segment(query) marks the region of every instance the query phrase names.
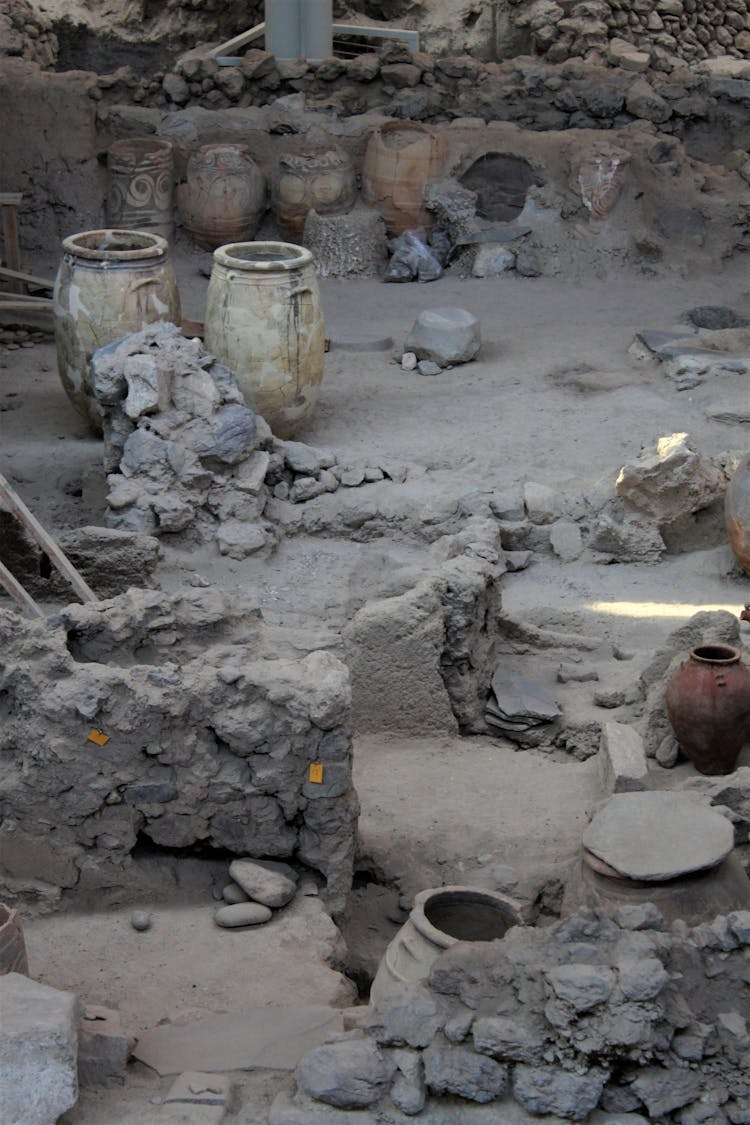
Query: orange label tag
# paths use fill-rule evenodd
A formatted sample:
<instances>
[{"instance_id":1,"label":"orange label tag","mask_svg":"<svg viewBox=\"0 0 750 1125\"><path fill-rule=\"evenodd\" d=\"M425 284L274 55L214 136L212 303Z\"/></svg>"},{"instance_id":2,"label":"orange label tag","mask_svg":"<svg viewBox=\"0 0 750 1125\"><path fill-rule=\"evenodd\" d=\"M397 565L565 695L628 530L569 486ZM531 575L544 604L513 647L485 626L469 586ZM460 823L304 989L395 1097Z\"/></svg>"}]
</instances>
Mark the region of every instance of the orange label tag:
<instances>
[{"instance_id":1,"label":"orange label tag","mask_svg":"<svg viewBox=\"0 0 750 1125\"><path fill-rule=\"evenodd\" d=\"M322 763L311 763L309 767L309 781L312 783L322 783L323 781L324 768Z\"/></svg>"},{"instance_id":2,"label":"orange label tag","mask_svg":"<svg viewBox=\"0 0 750 1125\"><path fill-rule=\"evenodd\" d=\"M92 729L87 736L87 740L101 747L105 745L110 740L110 736L109 736L97 729Z\"/></svg>"}]
</instances>

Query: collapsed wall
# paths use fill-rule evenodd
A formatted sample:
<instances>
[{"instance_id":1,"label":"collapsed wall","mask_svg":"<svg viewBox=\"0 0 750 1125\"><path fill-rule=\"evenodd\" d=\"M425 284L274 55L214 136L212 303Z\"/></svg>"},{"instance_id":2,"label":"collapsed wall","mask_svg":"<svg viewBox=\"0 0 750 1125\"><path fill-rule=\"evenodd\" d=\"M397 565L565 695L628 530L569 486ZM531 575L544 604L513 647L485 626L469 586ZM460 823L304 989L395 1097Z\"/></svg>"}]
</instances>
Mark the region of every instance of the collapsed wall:
<instances>
[{"instance_id":1,"label":"collapsed wall","mask_svg":"<svg viewBox=\"0 0 750 1125\"><path fill-rule=\"evenodd\" d=\"M278 1096L269 1120L275 1125L321 1114L323 1102L327 1121L337 1122L340 1111L370 1108L383 1121L402 1120L401 1113L430 1120L468 1121L514 1120L519 1106L533 1115L551 1114L554 1120L585 1121L598 1105L608 1114L634 1114L633 1121L742 1122L750 1112L750 1076L747 1026L750 1010L746 981L750 928L750 911L738 911L690 929L680 921L667 931L657 908L650 904L621 907L613 921L601 912L583 908L565 920L544 928L512 927L501 941L456 943L438 957L424 982L400 983L382 997L363 1021L364 1029L307 1052L296 1069L297 1094Z\"/></svg>"},{"instance_id":2,"label":"collapsed wall","mask_svg":"<svg viewBox=\"0 0 750 1125\"><path fill-rule=\"evenodd\" d=\"M347 668L328 651L311 651L303 656L281 630L268 631L254 607L210 589L171 594L133 590L107 602L69 606L49 620L26 620L10 610L0 610L0 712L3 716L0 749L7 771L0 804L3 900L54 906L61 898L143 894L138 851L293 858L322 875L326 904L335 914L342 910L351 883L358 805L351 778L350 690ZM321 782L311 781L310 764L322 764Z\"/></svg>"}]
</instances>

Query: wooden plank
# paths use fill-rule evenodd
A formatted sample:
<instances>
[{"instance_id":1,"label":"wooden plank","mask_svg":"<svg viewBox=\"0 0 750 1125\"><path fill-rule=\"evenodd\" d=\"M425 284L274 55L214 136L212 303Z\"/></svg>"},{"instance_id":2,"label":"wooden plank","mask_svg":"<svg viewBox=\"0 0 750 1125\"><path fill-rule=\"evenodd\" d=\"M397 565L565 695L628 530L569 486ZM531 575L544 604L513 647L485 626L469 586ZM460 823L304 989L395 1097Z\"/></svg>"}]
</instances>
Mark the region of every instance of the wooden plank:
<instances>
[{"instance_id":1,"label":"wooden plank","mask_svg":"<svg viewBox=\"0 0 750 1125\"><path fill-rule=\"evenodd\" d=\"M23 193L0 193L0 206L5 205L19 206L21 204L23 197Z\"/></svg>"},{"instance_id":2,"label":"wooden plank","mask_svg":"<svg viewBox=\"0 0 750 1125\"><path fill-rule=\"evenodd\" d=\"M54 286L54 282L25 272L0 266L0 278L9 278L23 281L30 285L52 290Z\"/></svg>"},{"instance_id":3,"label":"wooden plank","mask_svg":"<svg viewBox=\"0 0 750 1125\"><path fill-rule=\"evenodd\" d=\"M32 617L42 618L44 614L22 585L0 560L0 583L14 601L21 606L28 615Z\"/></svg>"},{"instance_id":4,"label":"wooden plank","mask_svg":"<svg viewBox=\"0 0 750 1125\"><path fill-rule=\"evenodd\" d=\"M240 49L256 39L261 37L265 32L265 22L263 22L206 52L206 57L211 58L215 58L220 55L229 55L235 50Z\"/></svg>"},{"instance_id":5,"label":"wooden plank","mask_svg":"<svg viewBox=\"0 0 750 1125\"><path fill-rule=\"evenodd\" d=\"M53 302L51 298L44 297L22 293L15 294L6 296L7 291L0 290L0 300L8 299L13 303L21 302L22 303L42 303L49 308L53 308Z\"/></svg>"},{"instance_id":6,"label":"wooden plank","mask_svg":"<svg viewBox=\"0 0 750 1125\"><path fill-rule=\"evenodd\" d=\"M0 202L0 221L2 228L5 261L8 268L14 271L21 271L21 259L17 217L16 204ZM12 280L9 287L13 292L23 292L23 284L17 280Z\"/></svg>"},{"instance_id":7,"label":"wooden plank","mask_svg":"<svg viewBox=\"0 0 750 1125\"><path fill-rule=\"evenodd\" d=\"M13 295L4 300L0 293L0 310L17 310L21 312L38 311L53 311L53 305L51 301L46 299L19 299L15 299L23 295Z\"/></svg>"},{"instance_id":8,"label":"wooden plank","mask_svg":"<svg viewBox=\"0 0 750 1125\"><path fill-rule=\"evenodd\" d=\"M4 500L9 509L29 532L37 543L44 551L61 574L68 580L75 591L84 602L97 602L99 599L65 555L53 538L49 535L1 473L0 476L0 500Z\"/></svg>"}]
</instances>

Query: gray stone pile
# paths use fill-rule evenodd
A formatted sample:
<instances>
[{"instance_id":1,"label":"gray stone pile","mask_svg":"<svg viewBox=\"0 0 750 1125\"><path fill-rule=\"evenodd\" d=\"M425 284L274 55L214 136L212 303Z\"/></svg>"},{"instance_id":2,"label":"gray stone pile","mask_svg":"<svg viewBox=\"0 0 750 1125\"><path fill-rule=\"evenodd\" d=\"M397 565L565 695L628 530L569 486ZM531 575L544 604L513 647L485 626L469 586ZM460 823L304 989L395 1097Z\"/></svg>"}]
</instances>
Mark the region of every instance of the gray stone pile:
<instances>
[{"instance_id":1,"label":"gray stone pile","mask_svg":"<svg viewBox=\"0 0 750 1125\"><path fill-rule=\"evenodd\" d=\"M229 870L231 882L223 888L222 896L226 904L215 912L215 921L220 927L234 928L260 925L272 919L272 910L283 908L293 899L297 889L298 873L291 865L281 862L243 858L232 861Z\"/></svg>"},{"instance_id":2,"label":"gray stone pile","mask_svg":"<svg viewBox=\"0 0 750 1125\"><path fill-rule=\"evenodd\" d=\"M105 468L109 471L107 520L111 527L142 533L180 535L189 542L216 541L221 552L239 559L274 542L272 531L262 517L268 494L265 484L273 435L264 420L247 408L233 374L213 359L198 340L187 340L177 326L159 322L95 353L91 363L94 392L104 412Z\"/></svg>"},{"instance_id":3,"label":"gray stone pile","mask_svg":"<svg viewBox=\"0 0 750 1125\"><path fill-rule=\"evenodd\" d=\"M299 504L339 489L351 489L384 481L402 482L406 477L406 467L385 461L382 465L367 461L340 461L331 450L313 447L301 442L274 438L265 480L275 500ZM275 510L272 506L269 510L270 519Z\"/></svg>"},{"instance_id":4,"label":"gray stone pile","mask_svg":"<svg viewBox=\"0 0 750 1125\"><path fill-rule=\"evenodd\" d=\"M679 922L667 931L657 909L650 905L620 907L615 920L586 908L546 928L513 927L500 942L456 944L437 958L425 983L396 986L377 1003L365 1025L305 1054L296 1070L297 1091L292 1099L280 1094L271 1113L271 1125L352 1119L349 1111L358 1109L364 1121L401 1122L405 1114L430 1120L471 1121L481 1105L494 1117L478 1115L476 1120L514 1120L519 1107L533 1115L551 1115L555 1120L584 1121L600 1106L603 1115L637 1121L740 1123L750 1116L750 999L745 981L750 940L750 912L740 910L691 929Z\"/></svg>"},{"instance_id":5,"label":"gray stone pile","mask_svg":"<svg viewBox=\"0 0 750 1125\"><path fill-rule=\"evenodd\" d=\"M299 638L266 628L257 610L243 599L204 589L171 594L133 590L109 601L67 607L48 621L27 621L11 611L0 611L0 633L3 651L2 690L10 711L0 733L0 749L8 770L0 804L3 900L13 902L24 896L52 908L63 896L81 899L113 890L142 901L159 889L149 884L134 852L139 841L154 851L211 847L237 857L295 859L323 876L323 899L332 911L341 911L350 885L358 807L351 779L350 692L348 669L329 651L311 651L300 657Z\"/></svg>"},{"instance_id":6,"label":"gray stone pile","mask_svg":"<svg viewBox=\"0 0 750 1125\"><path fill-rule=\"evenodd\" d=\"M694 62L724 55L739 59L746 58L750 52L750 30L747 6L743 0L664 0L648 3L637 0L583 0L577 4L552 0L525 0L516 19L516 26L528 28L534 50L551 61L559 62L571 57L598 54L614 64L637 70L676 59Z\"/></svg>"}]
</instances>

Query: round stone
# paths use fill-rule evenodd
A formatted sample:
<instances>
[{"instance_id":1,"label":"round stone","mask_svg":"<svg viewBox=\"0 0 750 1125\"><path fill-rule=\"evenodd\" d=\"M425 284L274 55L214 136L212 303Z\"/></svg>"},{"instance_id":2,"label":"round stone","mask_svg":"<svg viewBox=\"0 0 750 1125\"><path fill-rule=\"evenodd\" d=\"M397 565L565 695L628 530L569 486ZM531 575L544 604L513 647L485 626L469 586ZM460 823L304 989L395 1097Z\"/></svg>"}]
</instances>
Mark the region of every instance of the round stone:
<instances>
[{"instance_id":1,"label":"round stone","mask_svg":"<svg viewBox=\"0 0 750 1125\"><path fill-rule=\"evenodd\" d=\"M715 867L729 855L734 846L734 832L731 824L724 816L682 794L666 792L633 792L613 795L594 817L583 835L584 848L621 876L647 882L663 882Z\"/></svg>"},{"instance_id":2,"label":"round stone","mask_svg":"<svg viewBox=\"0 0 750 1125\"><path fill-rule=\"evenodd\" d=\"M152 918L149 912L137 910L132 913L130 921L132 928L140 932L150 929L152 922Z\"/></svg>"},{"instance_id":3,"label":"round stone","mask_svg":"<svg viewBox=\"0 0 750 1125\"><path fill-rule=\"evenodd\" d=\"M255 902L245 902L219 908L214 915L215 921L222 928L235 928L259 925L268 922L272 916L272 912L269 908Z\"/></svg>"}]
</instances>

